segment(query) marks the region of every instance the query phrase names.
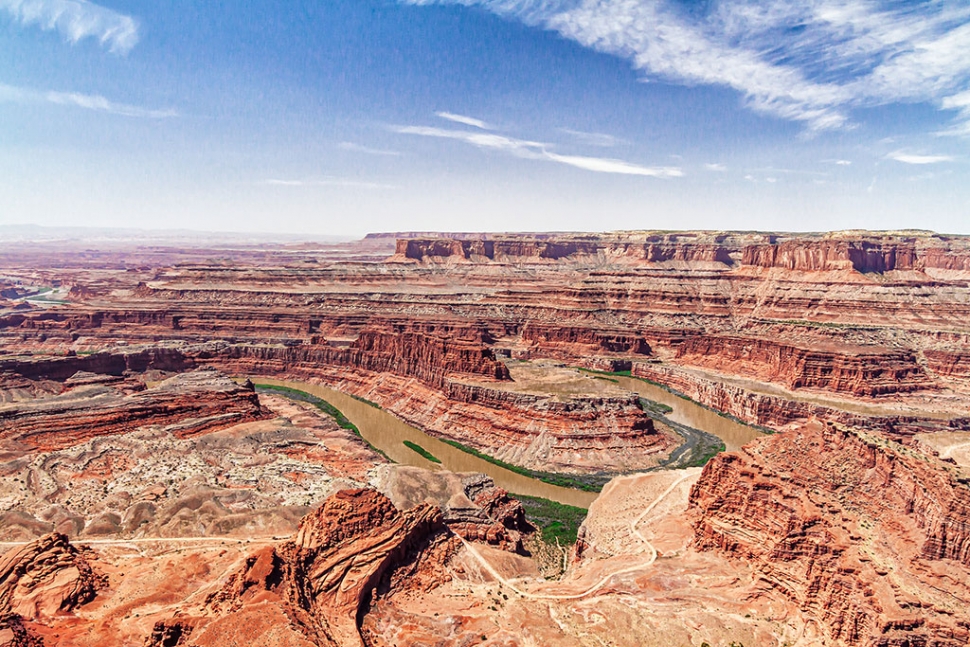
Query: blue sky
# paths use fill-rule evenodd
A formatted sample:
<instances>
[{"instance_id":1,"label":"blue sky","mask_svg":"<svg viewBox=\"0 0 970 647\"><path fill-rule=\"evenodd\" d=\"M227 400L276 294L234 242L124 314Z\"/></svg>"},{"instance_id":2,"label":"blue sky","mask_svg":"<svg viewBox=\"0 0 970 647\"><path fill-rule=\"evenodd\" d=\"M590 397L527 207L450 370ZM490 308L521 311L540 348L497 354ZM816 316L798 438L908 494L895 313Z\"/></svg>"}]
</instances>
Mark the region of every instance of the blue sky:
<instances>
[{"instance_id":1,"label":"blue sky","mask_svg":"<svg viewBox=\"0 0 970 647\"><path fill-rule=\"evenodd\" d=\"M361 0L302 2L0 0L0 224L120 226L350 235L401 230L504 231L652 229L753 229L796 230L921 228L970 235L970 2L682 0Z\"/></svg>"}]
</instances>

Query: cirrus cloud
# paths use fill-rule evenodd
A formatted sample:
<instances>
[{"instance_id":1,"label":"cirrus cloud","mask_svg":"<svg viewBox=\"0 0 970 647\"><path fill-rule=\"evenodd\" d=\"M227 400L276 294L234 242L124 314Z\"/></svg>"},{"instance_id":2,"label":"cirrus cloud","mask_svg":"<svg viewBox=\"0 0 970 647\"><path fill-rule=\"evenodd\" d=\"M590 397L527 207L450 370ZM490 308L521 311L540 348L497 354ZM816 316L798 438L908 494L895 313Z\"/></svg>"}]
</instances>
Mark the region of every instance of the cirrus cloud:
<instances>
[{"instance_id":1,"label":"cirrus cloud","mask_svg":"<svg viewBox=\"0 0 970 647\"><path fill-rule=\"evenodd\" d=\"M923 165L954 161L954 157L947 155L924 155L907 153L902 151L895 151L886 155L886 158L906 164L917 165Z\"/></svg>"},{"instance_id":2,"label":"cirrus cloud","mask_svg":"<svg viewBox=\"0 0 970 647\"><path fill-rule=\"evenodd\" d=\"M178 112L172 109L151 109L112 101L100 95L48 90L48 91L12 86L0 83L0 102L10 102L24 104L49 103L57 105L81 108L94 111L130 117L160 119L178 116Z\"/></svg>"},{"instance_id":3,"label":"cirrus cloud","mask_svg":"<svg viewBox=\"0 0 970 647\"><path fill-rule=\"evenodd\" d=\"M559 154L551 151L552 145L547 143L520 139L494 133L454 130L420 126L393 126L392 130L401 134L456 140L484 149L501 151L520 158L549 161L593 172L666 178L679 177L683 175L682 169L675 167L648 167L616 159Z\"/></svg>"},{"instance_id":4,"label":"cirrus cloud","mask_svg":"<svg viewBox=\"0 0 970 647\"><path fill-rule=\"evenodd\" d=\"M35 24L44 30L60 32L72 45L88 37L96 39L101 45L118 54L127 54L139 40L139 27L137 21L131 17L85 0L0 0L0 9L5 11L22 24L26 26Z\"/></svg>"},{"instance_id":5,"label":"cirrus cloud","mask_svg":"<svg viewBox=\"0 0 970 647\"><path fill-rule=\"evenodd\" d=\"M413 5L446 4L475 5L506 18L553 31L588 48L628 60L648 80L655 78L687 85L711 85L731 88L740 93L746 106L756 112L803 123L810 132L852 127L852 109L898 103L928 102L943 110L959 110L961 122L942 134L970 134L970 110L966 109L965 93L970 85L970 5L939 0L912 3L893 0L808 0L794 4L788 0L712 0L702 3L673 0L400 0Z\"/></svg>"}]
</instances>

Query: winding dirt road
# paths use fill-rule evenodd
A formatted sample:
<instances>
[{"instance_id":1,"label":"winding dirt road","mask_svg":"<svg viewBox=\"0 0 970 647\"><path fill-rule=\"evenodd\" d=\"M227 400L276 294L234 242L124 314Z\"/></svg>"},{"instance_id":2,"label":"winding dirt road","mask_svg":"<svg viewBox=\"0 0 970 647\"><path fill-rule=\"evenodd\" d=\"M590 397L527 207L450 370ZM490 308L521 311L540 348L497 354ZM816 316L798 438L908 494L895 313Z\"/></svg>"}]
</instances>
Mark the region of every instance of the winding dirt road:
<instances>
[{"instance_id":1,"label":"winding dirt road","mask_svg":"<svg viewBox=\"0 0 970 647\"><path fill-rule=\"evenodd\" d=\"M657 552L653 545L637 530L637 526L642 523L645 517L649 514L684 481L696 475L689 473L680 477L669 486L636 517L630 524L631 533L646 545L649 556L644 563L619 569L604 576L594 584L581 592L570 594L560 594L532 593L519 588L495 569L481 554L474 545L459 537L465 547L469 552L494 579L521 596L532 599L563 600L580 599L588 596L602 588L617 576L642 570L653 564L657 558Z\"/></svg>"}]
</instances>

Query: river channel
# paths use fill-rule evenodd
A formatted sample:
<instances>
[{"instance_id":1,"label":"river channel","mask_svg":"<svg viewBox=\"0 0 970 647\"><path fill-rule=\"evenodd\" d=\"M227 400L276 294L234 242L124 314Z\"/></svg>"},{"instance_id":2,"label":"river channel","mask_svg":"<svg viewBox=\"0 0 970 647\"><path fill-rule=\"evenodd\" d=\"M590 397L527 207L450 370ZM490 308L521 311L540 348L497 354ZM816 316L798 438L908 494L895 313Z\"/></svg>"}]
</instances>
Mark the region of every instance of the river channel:
<instances>
[{"instance_id":1,"label":"river channel","mask_svg":"<svg viewBox=\"0 0 970 647\"><path fill-rule=\"evenodd\" d=\"M391 459L398 463L430 469L445 469L456 472L477 472L489 474L497 485L513 493L543 498L587 509L599 493L555 486L508 470L460 450L411 426L385 411L358 400L344 393L319 385L294 381L284 381L262 377L252 377L253 381L300 390L325 400L341 411L347 419L357 427L364 439L382 451ZM633 378L617 377L620 386L640 394L646 398L670 406L674 410L667 416L673 421L717 435L724 441L728 452L763 434L755 429L725 418L688 400L679 397L651 384ZM443 462L438 464L424 458L403 444L406 440L422 447Z\"/></svg>"},{"instance_id":2,"label":"river channel","mask_svg":"<svg viewBox=\"0 0 970 647\"><path fill-rule=\"evenodd\" d=\"M488 474L497 485L513 493L543 498L587 509L599 493L555 486L505 469L460 450L409 425L385 411L353 398L346 394L323 386L301 382L283 381L261 377L252 377L253 382L282 386L306 392L327 401L342 412L346 418L356 426L364 439L382 451L391 459L398 463L430 469L445 469L455 472L476 472ZM440 465L425 459L402 443L407 440L420 446L442 461Z\"/></svg>"},{"instance_id":3,"label":"river channel","mask_svg":"<svg viewBox=\"0 0 970 647\"><path fill-rule=\"evenodd\" d=\"M638 393L645 398L670 407L674 410L666 415L670 420L717 436L725 443L726 451L735 451L745 444L765 434L757 429L720 415L689 400L676 395L656 385L635 378L614 376L620 387Z\"/></svg>"}]
</instances>

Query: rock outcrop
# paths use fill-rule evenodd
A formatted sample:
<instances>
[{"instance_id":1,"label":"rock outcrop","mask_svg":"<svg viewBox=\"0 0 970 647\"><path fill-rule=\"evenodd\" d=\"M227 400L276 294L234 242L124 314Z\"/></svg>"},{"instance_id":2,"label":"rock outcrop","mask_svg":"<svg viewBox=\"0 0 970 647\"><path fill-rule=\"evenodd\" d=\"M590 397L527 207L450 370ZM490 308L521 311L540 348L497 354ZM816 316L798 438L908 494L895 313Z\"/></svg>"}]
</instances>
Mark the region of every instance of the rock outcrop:
<instances>
[{"instance_id":1,"label":"rock outcrop","mask_svg":"<svg viewBox=\"0 0 970 647\"><path fill-rule=\"evenodd\" d=\"M0 556L0 645L14 647L41 647L45 642L31 630L30 623L41 623L70 612L94 598L99 590L104 588L105 580L93 570L87 559L60 533L52 533Z\"/></svg>"},{"instance_id":2,"label":"rock outcrop","mask_svg":"<svg viewBox=\"0 0 970 647\"><path fill-rule=\"evenodd\" d=\"M313 644L341 646L364 645L359 633L361 617L366 610L374 590L391 571L409 562L439 536L444 529L441 511L433 506L424 504L403 512L398 511L389 499L373 490L360 489L338 491L304 519L295 539L263 550L250 557L243 568L232 575L223 590L209 599L210 608L218 615L236 613L245 606L265 602L281 606L290 620ZM205 644L205 633L196 631L192 638Z\"/></svg>"},{"instance_id":3,"label":"rock outcrop","mask_svg":"<svg viewBox=\"0 0 970 647\"><path fill-rule=\"evenodd\" d=\"M915 353L876 347L800 347L771 340L723 336L693 336L678 346L675 357L679 363L707 368L756 380L779 383L791 390L806 388L860 396L875 396L938 388L918 365Z\"/></svg>"},{"instance_id":4,"label":"rock outcrop","mask_svg":"<svg viewBox=\"0 0 970 647\"><path fill-rule=\"evenodd\" d=\"M0 557L0 615L15 614L32 620L52 617L61 612L69 612L94 598L98 590L104 586L103 580L95 574L85 557L69 542L67 537L58 533L51 533L18 549L14 549Z\"/></svg>"},{"instance_id":5,"label":"rock outcrop","mask_svg":"<svg viewBox=\"0 0 970 647\"><path fill-rule=\"evenodd\" d=\"M442 510L443 520L450 530L467 540L489 544L510 552L523 553L522 536L534 530L525 517L525 512L521 502L509 496L508 492L496 486L487 475L474 473L460 474L444 471L432 471L406 466L397 465L386 467L382 474L379 488L400 509L408 509L425 502L432 502Z\"/></svg>"},{"instance_id":6,"label":"rock outcrop","mask_svg":"<svg viewBox=\"0 0 970 647\"><path fill-rule=\"evenodd\" d=\"M180 424L174 432L177 437L186 437L235 424L259 419L265 416L255 392L238 385L222 374L212 370L201 370L178 375L148 389L138 380L105 380L98 377L88 378L83 375L65 381L66 391L54 396L11 404L0 410L0 440L13 441L39 451L49 451L66 448L99 436L124 433L149 425L169 426Z\"/></svg>"},{"instance_id":7,"label":"rock outcrop","mask_svg":"<svg viewBox=\"0 0 970 647\"><path fill-rule=\"evenodd\" d=\"M964 646L970 637L970 488L934 457L917 452L879 436L815 422L798 430L759 439L738 452L718 455L707 465L691 492L689 515L695 531L695 546L701 550L714 551L756 567L766 585L783 594L817 622L832 644L883 647L902 645Z\"/></svg>"}]
</instances>

